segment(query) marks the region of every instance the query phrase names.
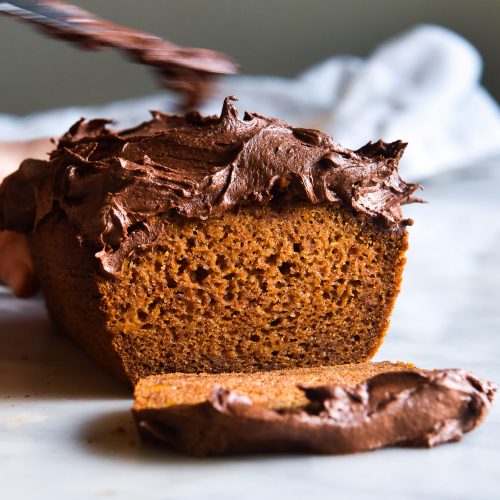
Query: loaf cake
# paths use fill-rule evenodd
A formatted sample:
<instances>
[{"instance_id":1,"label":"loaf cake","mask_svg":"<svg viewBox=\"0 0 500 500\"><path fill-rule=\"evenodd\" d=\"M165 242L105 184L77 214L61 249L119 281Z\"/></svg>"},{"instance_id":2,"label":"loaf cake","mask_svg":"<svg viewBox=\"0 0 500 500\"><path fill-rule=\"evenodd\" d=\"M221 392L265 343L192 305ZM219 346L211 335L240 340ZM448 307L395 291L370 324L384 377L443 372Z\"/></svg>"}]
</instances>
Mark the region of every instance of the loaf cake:
<instances>
[{"instance_id":1,"label":"loaf cake","mask_svg":"<svg viewBox=\"0 0 500 500\"><path fill-rule=\"evenodd\" d=\"M115 374L133 383L148 375L175 372L241 372L362 362L371 359L383 339L400 285L407 246L407 227L412 221L402 217L401 205L410 201L418 186L402 181L396 168L406 145L400 141L370 143L356 151L347 150L319 131L292 127L282 121L247 112L242 120L228 97L219 117L203 117L194 112L179 117L154 112L151 120L132 129L114 132L106 120L79 121L60 139L48 161L26 160L0 187L0 228L26 232L50 314L57 326Z\"/></svg>"},{"instance_id":2,"label":"loaf cake","mask_svg":"<svg viewBox=\"0 0 500 500\"><path fill-rule=\"evenodd\" d=\"M463 434L472 430L480 424L490 408L496 388L492 383L484 381L463 370L421 370L402 363L381 362L352 365L291 369L249 374L236 373L214 374L173 374L147 377L136 385L133 413L140 435L147 441L164 444L186 453L198 456L258 452L311 452L327 454L342 454L372 450L388 446L430 447L446 442L459 440Z\"/></svg>"}]
</instances>

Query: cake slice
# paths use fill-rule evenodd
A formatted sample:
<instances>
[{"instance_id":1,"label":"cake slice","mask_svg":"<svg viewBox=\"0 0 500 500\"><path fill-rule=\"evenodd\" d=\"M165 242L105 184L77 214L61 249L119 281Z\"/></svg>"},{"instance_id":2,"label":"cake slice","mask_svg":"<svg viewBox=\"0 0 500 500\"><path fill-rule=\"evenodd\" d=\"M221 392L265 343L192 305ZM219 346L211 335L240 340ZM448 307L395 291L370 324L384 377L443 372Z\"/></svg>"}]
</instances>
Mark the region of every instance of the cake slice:
<instances>
[{"instance_id":1,"label":"cake slice","mask_svg":"<svg viewBox=\"0 0 500 500\"><path fill-rule=\"evenodd\" d=\"M249 374L236 373L212 374L174 374L148 377L136 384L133 414L140 434L144 440L165 444L186 453L199 456L244 453L279 452L310 452L326 454L342 454L366 451L389 446L431 447L446 442L460 440L461 436L479 425L490 408L496 388L492 383L484 381L463 370L422 370L403 363L380 362L329 367L301 368Z\"/></svg>"},{"instance_id":2,"label":"cake slice","mask_svg":"<svg viewBox=\"0 0 500 500\"><path fill-rule=\"evenodd\" d=\"M347 150L319 131L294 127L278 120L248 113L241 119L227 98L220 117L203 117L196 113L176 117L154 112L153 119L131 130L112 131L105 120L78 121L59 142L48 161L27 160L0 187L0 228L27 233L38 275L52 320L105 367L132 383L147 375L172 372L203 372L253 371L362 362L371 359L383 339L400 285L408 242L406 227L412 222L402 216L401 208L418 186L403 182L396 168L406 145L401 142L369 144L356 151Z\"/></svg>"}]
</instances>

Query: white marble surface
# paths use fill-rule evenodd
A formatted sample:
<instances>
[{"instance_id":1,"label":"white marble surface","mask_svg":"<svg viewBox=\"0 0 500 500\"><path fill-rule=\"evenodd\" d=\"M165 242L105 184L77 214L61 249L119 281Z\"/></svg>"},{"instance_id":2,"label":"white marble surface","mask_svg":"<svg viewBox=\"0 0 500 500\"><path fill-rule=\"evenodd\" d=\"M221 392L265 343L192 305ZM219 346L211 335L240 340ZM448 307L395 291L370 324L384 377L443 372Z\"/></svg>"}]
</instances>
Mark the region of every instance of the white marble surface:
<instances>
[{"instance_id":1,"label":"white marble surface","mask_svg":"<svg viewBox=\"0 0 500 500\"><path fill-rule=\"evenodd\" d=\"M67 340L53 334L40 297L27 301L16 301L4 288L0 292L0 471L1 499L75 499L98 498L143 499L290 499L370 498L399 499L487 499L500 498L500 400L495 406L483 426L459 443L446 445L430 450L392 449L345 457L305 456L281 456L221 459L193 459L143 445L138 440L130 418L131 397L127 390L104 373ZM481 376L500 383L500 169L498 165L465 171L459 177L435 179L424 193L429 205L407 207L406 212L415 218L404 284L387 338L377 358L410 361L427 368L460 367L471 369Z\"/></svg>"}]
</instances>

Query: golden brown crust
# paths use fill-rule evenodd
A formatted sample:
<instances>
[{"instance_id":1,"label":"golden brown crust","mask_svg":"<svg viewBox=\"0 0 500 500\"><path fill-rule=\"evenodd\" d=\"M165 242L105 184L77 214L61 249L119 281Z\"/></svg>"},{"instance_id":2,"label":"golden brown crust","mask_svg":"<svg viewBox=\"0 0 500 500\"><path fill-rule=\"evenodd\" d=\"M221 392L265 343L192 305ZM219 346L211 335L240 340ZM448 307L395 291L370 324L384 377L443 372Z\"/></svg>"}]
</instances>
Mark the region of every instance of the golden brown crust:
<instances>
[{"instance_id":1,"label":"golden brown crust","mask_svg":"<svg viewBox=\"0 0 500 500\"><path fill-rule=\"evenodd\" d=\"M308 368L276 370L254 373L250 376L246 373L224 373L216 374L200 373L196 374L176 373L165 375L153 375L140 380L134 388L134 410L162 408L180 404L193 405L207 400L215 386L221 386L229 390L239 392L251 398L253 403L273 408L288 408L307 404L308 400L299 386L310 387L328 384L337 384L345 386L353 386L377 374L412 369L413 365L400 362L396 363L378 362L329 366L321 366Z\"/></svg>"}]
</instances>

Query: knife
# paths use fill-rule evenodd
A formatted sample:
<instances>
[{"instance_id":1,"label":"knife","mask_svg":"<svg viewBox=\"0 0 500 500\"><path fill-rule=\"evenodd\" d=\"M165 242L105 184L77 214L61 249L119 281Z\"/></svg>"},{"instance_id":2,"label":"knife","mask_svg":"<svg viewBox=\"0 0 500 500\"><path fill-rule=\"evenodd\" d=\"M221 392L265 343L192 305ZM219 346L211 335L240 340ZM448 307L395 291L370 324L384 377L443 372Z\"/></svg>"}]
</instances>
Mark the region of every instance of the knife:
<instances>
[{"instance_id":1,"label":"knife","mask_svg":"<svg viewBox=\"0 0 500 500\"><path fill-rule=\"evenodd\" d=\"M211 76L238 73L239 67L236 62L224 53L208 49L184 47L147 33L107 21L77 6L54 0L12 0L8 2L0 1L0 13L6 14L35 25L51 36L75 43L88 50L98 50L108 47L113 47L124 51L135 60L154 67L161 72L163 83L170 87L188 94L196 85L196 91L200 92L204 79L210 79Z\"/></svg>"}]
</instances>

